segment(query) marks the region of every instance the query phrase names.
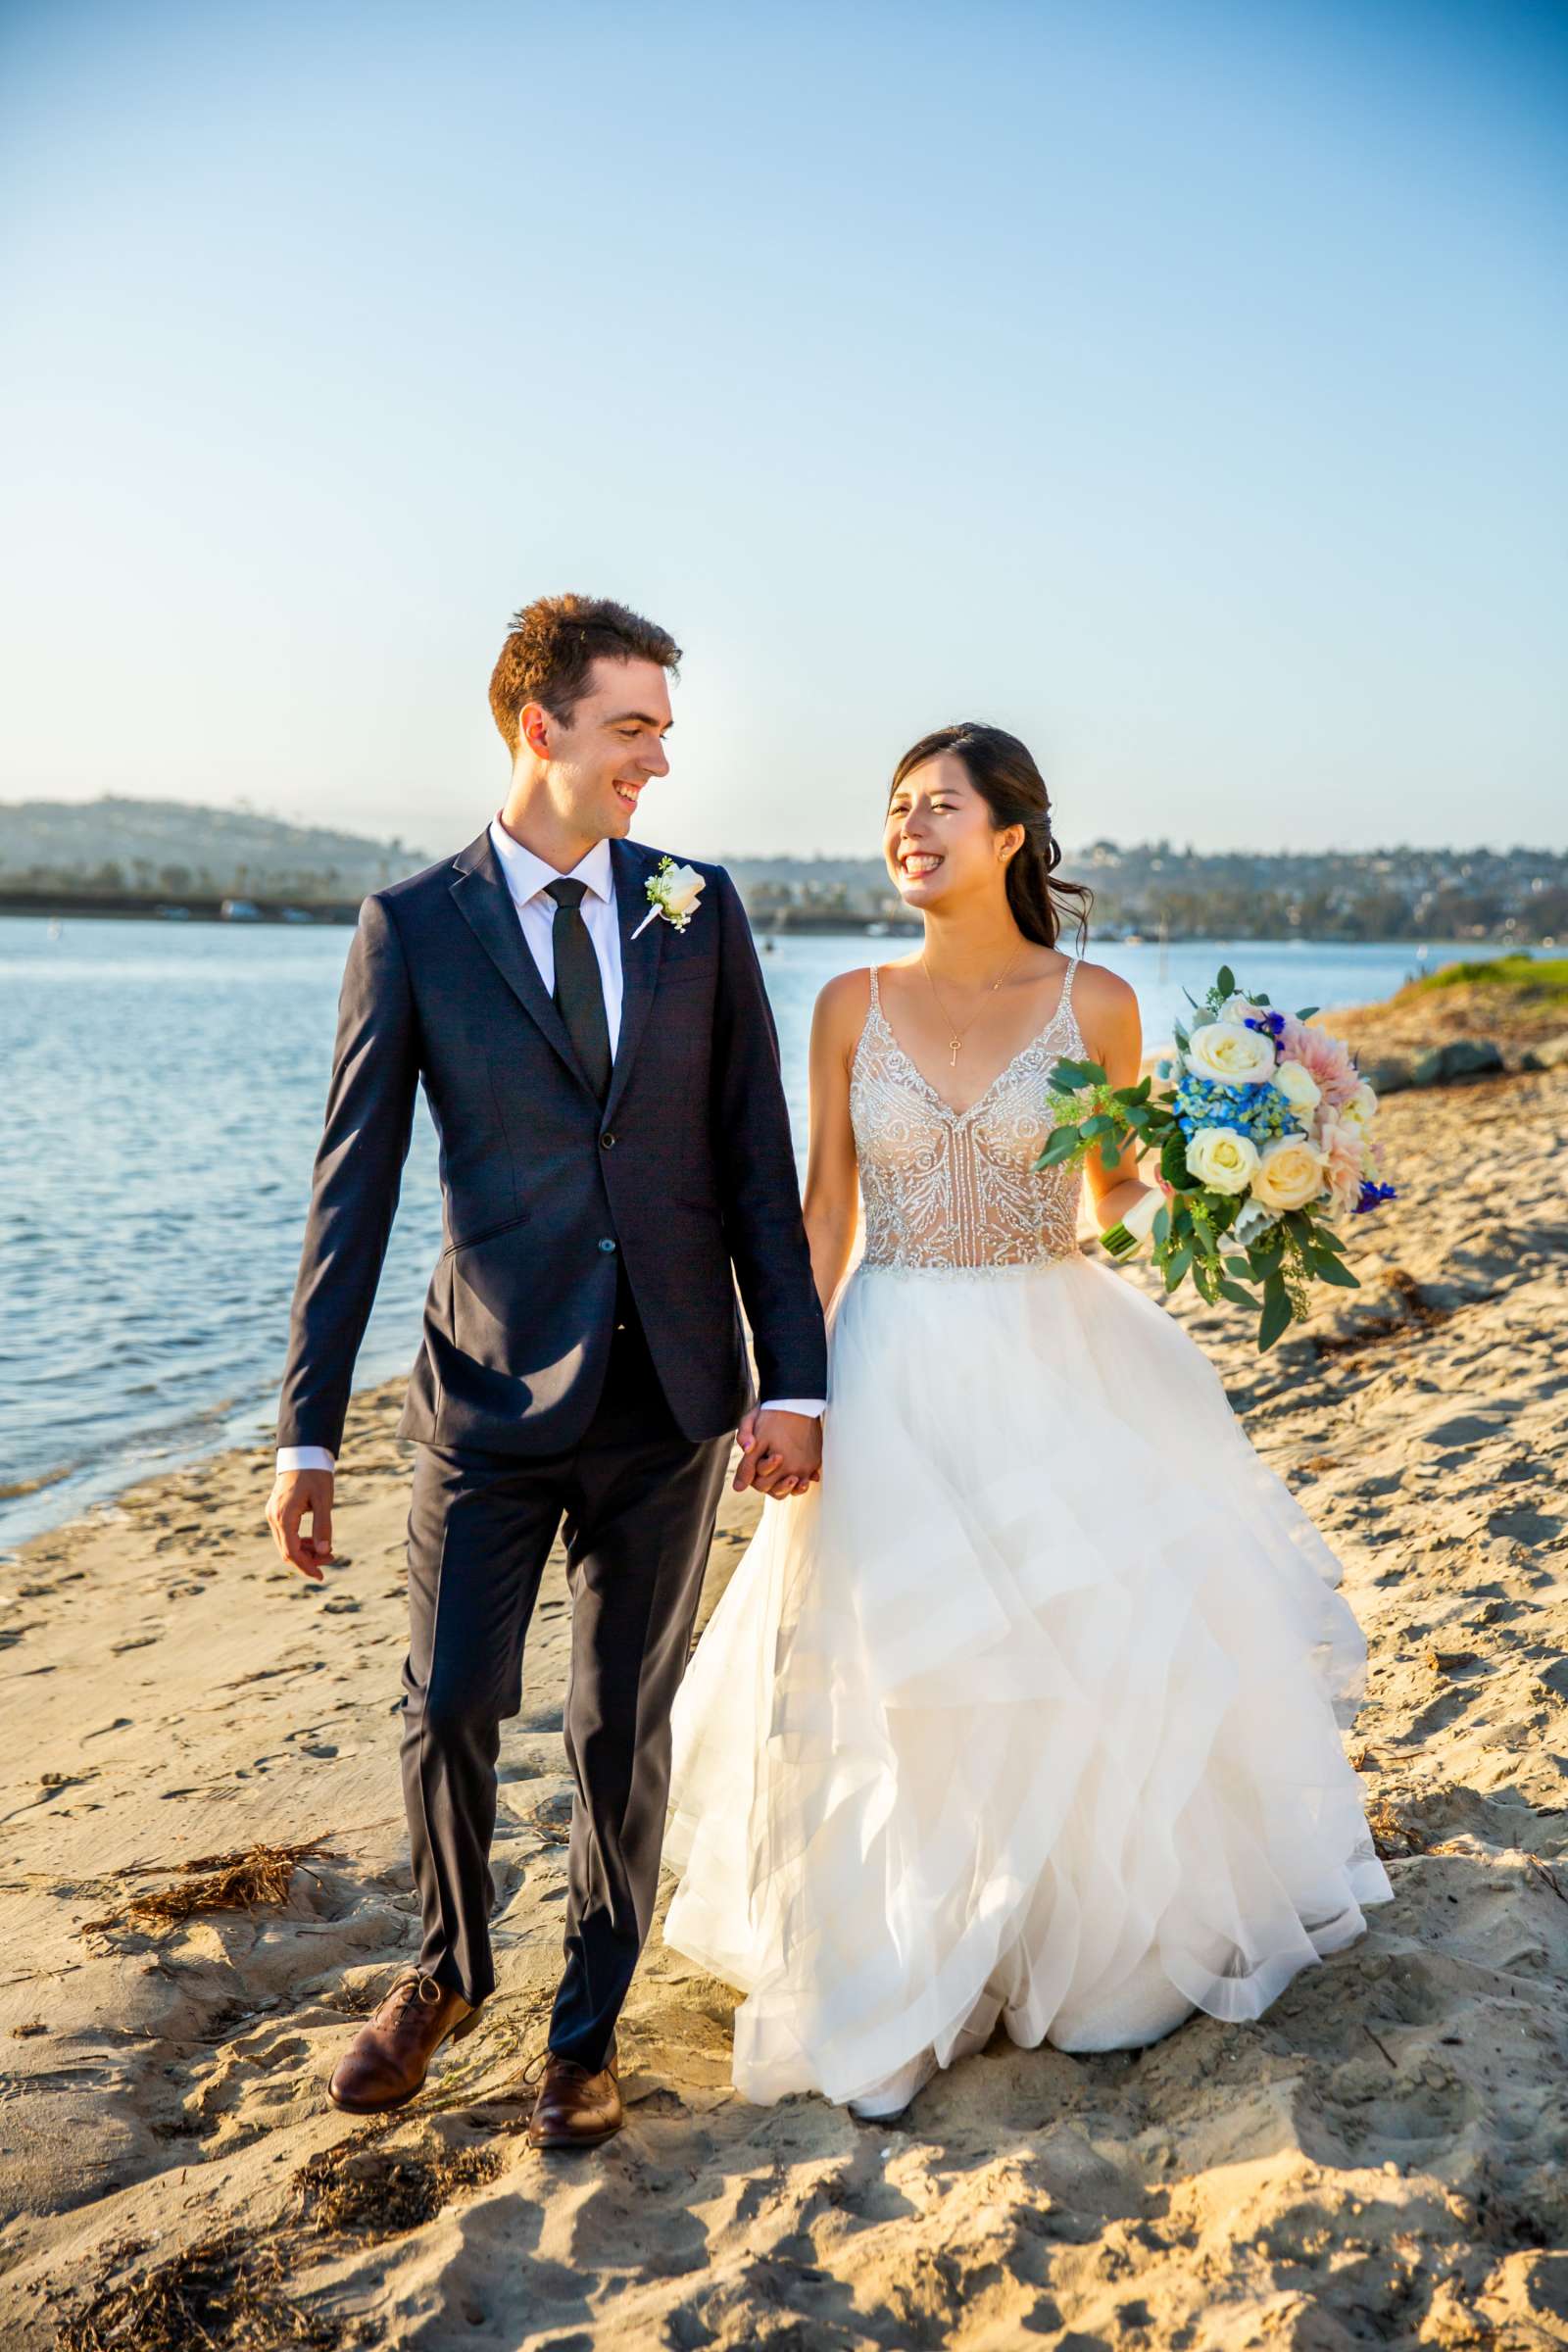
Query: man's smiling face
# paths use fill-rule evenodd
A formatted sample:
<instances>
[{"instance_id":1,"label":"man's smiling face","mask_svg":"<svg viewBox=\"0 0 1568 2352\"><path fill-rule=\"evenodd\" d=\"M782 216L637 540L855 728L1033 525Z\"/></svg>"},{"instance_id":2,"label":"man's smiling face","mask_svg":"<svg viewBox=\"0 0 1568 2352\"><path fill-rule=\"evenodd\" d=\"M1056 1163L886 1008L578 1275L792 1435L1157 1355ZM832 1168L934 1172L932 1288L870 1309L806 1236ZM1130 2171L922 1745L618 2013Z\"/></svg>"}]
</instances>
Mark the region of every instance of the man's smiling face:
<instances>
[{"instance_id":1,"label":"man's smiling face","mask_svg":"<svg viewBox=\"0 0 1568 2352\"><path fill-rule=\"evenodd\" d=\"M564 720L539 704L529 704L518 716L523 745L542 763L547 794L558 818L587 843L628 834L643 790L652 778L669 773L663 739L673 722L666 674L656 662L600 658L591 665L588 688Z\"/></svg>"}]
</instances>

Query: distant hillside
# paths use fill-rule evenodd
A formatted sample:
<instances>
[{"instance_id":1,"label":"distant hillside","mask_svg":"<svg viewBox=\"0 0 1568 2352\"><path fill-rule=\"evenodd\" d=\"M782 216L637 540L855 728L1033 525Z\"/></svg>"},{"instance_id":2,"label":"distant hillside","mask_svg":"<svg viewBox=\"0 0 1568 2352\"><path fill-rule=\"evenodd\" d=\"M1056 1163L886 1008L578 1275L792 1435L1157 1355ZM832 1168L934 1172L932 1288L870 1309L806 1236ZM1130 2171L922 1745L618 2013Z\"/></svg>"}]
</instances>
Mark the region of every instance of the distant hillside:
<instances>
[{"instance_id":1,"label":"distant hillside","mask_svg":"<svg viewBox=\"0 0 1568 2352\"><path fill-rule=\"evenodd\" d=\"M73 889L176 899L235 897L351 902L430 862L430 854L394 839L382 842L324 827L303 827L242 809L222 809L110 795L90 803L32 801L0 804L0 894Z\"/></svg>"},{"instance_id":2,"label":"distant hillside","mask_svg":"<svg viewBox=\"0 0 1568 2352\"><path fill-rule=\"evenodd\" d=\"M1092 937L1251 938L1322 938L1514 941L1552 945L1568 939L1568 855L1552 848L1394 848L1352 852L1333 848L1294 853L1201 851L1164 841L1125 846L1102 839L1065 854L1059 879L1088 883L1095 893ZM879 859L739 858L729 861L754 922L761 926L862 918L896 921L901 909Z\"/></svg>"},{"instance_id":3,"label":"distant hillside","mask_svg":"<svg viewBox=\"0 0 1568 2352\"><path fill-rule=\"evenodd\" d=\"M1066 855L1061 876L1093 885L1093 938L1345 938L1559 945L1568 940L1568 854L1554 848L1415 848L1280 853L1201 851L1165 840L1130 846L1100 839ZM100 914L137 916L182 906L186 913L217 920L223 901L246 901L270 919L286 920L308 909L315 919L353 923L364 896L433 861L426 849L257 815L253 810L107 796L93 803L0 802L0 907L29 914L78 908ZM763 931L906 924L908 917L878 858L723 856L754 921Z\"/></svg>"}]
</instances>

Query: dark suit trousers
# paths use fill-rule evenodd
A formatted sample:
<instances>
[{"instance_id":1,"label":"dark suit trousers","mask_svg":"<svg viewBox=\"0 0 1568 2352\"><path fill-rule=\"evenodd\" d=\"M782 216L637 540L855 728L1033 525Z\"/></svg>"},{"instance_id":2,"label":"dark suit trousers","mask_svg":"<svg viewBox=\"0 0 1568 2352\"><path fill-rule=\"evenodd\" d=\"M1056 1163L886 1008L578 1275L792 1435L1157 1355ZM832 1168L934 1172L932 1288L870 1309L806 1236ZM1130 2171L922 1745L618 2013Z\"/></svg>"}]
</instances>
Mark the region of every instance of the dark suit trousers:
<instances>
[{"instance_id":1,"label":"dark suit trousers","mask_svg":"<svg viewBox=\"0 0 1568 2352\"><path fill-rule=\"evenodd\" d=\"M604 1390L585 1437L570 1450L529 1458L418 1446L408 1530L411 1646L403 1668L402 1778L424 1931L418 1965L476 2004L495 1987L488 1923L495 1896L488 1859L495 1825L500 1722L521 1711L523 1643L548 1553L564 1521L572 1617L564 1736L575 1790L569 1842L564 1969L548 2035L552 2050L598 2070L653 1920L670 1766L669 1709L684 1670L731 1442L726 1436L693 1445L670 1416L633 1308L623 1295Z\"/></svg>"}]
</instances>

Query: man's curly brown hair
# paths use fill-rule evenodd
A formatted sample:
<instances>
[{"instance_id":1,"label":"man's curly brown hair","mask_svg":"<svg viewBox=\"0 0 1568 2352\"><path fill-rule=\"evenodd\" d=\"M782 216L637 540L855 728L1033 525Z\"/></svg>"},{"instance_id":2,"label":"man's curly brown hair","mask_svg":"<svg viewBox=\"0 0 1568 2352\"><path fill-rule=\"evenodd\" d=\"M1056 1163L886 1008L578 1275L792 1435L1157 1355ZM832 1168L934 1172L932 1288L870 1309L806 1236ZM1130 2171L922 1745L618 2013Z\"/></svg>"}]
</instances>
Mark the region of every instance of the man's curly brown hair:
<instances>
[{"instance_id":1,"label":"man's curly brown hair","mask_svg":"<svg viewBox=\"0 0 1568 2352\"><path fill-rule=\"evenodd\" d=\"M518 750L518 713L528 702L537 702L564 723L588 689L592 662L598 659L652 661L677 676L681 650L669 633L618 602L569 593L535 600L514 614L492 675L488 697L496 723L514 758Z\"/></svg>"}]
</instances>

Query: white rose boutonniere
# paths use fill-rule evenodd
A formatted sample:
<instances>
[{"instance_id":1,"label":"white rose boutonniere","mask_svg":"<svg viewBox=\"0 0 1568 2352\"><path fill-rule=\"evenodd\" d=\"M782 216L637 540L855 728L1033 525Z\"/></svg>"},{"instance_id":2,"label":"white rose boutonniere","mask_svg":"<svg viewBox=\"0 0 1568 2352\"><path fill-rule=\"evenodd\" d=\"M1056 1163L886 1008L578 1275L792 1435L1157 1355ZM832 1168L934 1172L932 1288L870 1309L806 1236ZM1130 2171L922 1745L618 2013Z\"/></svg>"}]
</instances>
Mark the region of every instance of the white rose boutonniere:
<instances>
[{"instance_id":1,"label":"white rose boutonniere","mask_svg":"<svg viewBox=\"0 0 1568 2352\"><path fill-rule=\"evenodd\" d=\"M706 879L688 864L677 864L666 855L646 884L646 895L650 903L650 912L631 935L634 941L657 916L662 916L679 930L687 928L706 885Z\"/></svg>"}]
</instances>

